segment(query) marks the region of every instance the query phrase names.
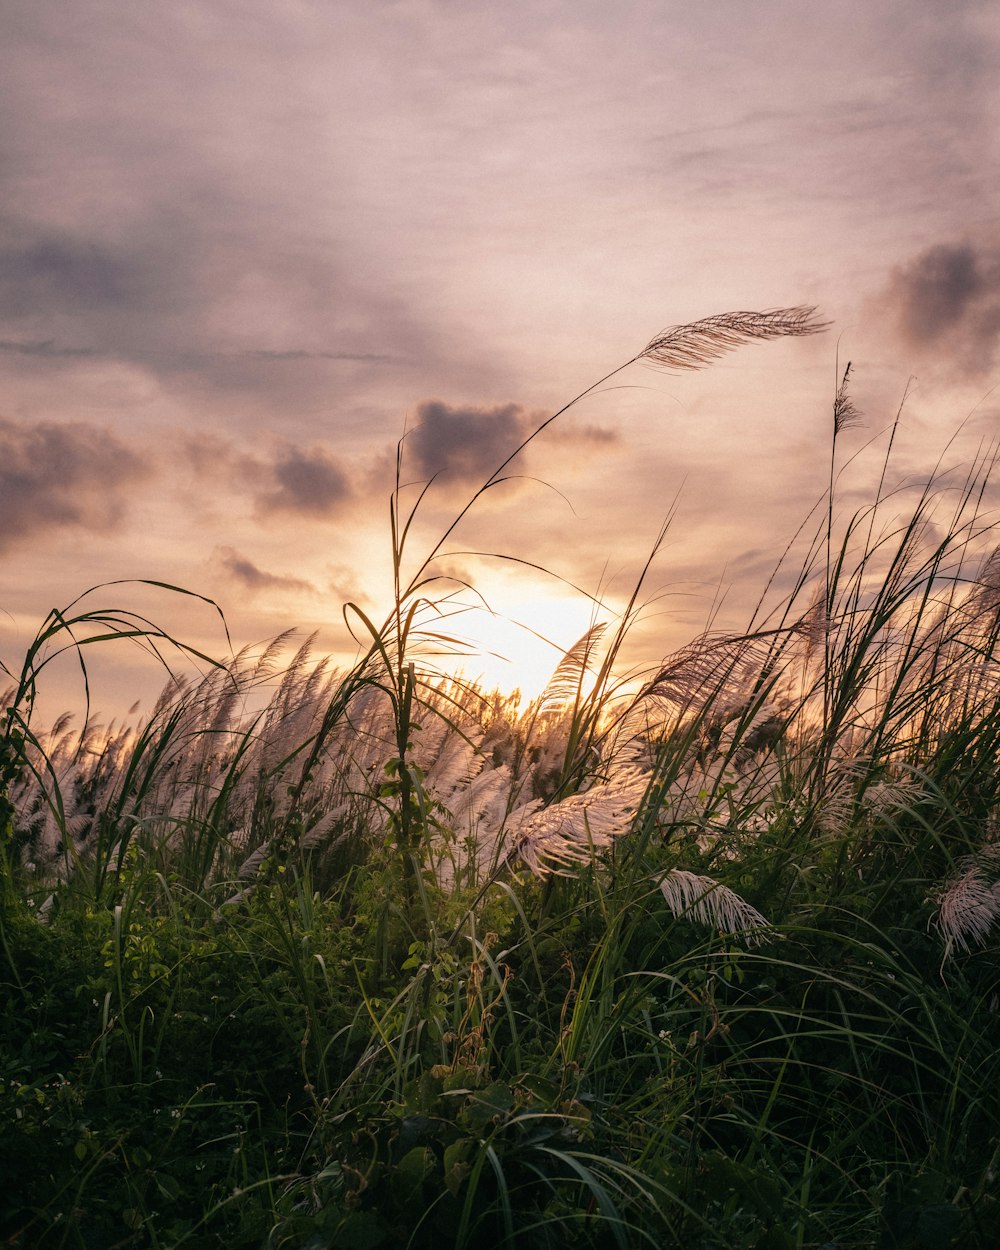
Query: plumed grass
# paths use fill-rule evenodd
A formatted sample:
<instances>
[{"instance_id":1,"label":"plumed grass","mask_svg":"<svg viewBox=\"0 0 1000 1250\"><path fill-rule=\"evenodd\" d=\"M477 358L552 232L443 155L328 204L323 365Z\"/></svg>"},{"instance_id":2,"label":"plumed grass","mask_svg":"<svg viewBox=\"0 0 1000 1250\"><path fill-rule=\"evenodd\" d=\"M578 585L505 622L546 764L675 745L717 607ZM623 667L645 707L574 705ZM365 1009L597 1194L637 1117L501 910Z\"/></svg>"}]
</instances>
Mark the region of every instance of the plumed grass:
<instances>
[{"instance_id":1,"label":"plumed grass","mask_svg":"<svg viewBox=\"0 0 1000 1250\"><path fill-rule=\"evenodd\" d=\"M988 508L992 456L908 494L893 489L888 457L873 501L835 525L838 440L856 418L846 369L833 398L830 487L798 568L784 569L743 633L704 633L639 677L618 673L623 641L642 607L641 580L619 622L595 625L557 664L549 688L529 707L439 673L430 654L448 649L453 584L436 571L452 526L427 554L407 557L415 512L392 495L394 598L384 622L347 608L364 649L346 673L289 636L167 685L154 711L140 723L36 726L33 695L52 650L135 636L160 652L174 643L147 620L79 606L48 618L6 694L0 732L0 1109L6 1182L0 1208L4 1244L19 1247L454 1247L939 1248L1000 1243L1000 1040L997 973L1000 558ZM747 341L818 331L811 308L728 314L663 332L628 364L694 368ZM470 500L454 524L501 478L508 459Z\"/></svg>"}]
</instances>

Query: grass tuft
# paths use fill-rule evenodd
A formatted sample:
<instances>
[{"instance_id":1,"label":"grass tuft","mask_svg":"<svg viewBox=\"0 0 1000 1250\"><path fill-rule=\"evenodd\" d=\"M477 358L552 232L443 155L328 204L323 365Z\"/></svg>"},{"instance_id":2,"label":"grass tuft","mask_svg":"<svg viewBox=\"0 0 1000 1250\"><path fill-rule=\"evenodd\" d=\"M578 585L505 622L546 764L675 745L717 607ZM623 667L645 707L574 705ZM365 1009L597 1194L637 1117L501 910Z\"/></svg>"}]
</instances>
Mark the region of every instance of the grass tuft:
<instances>
[{"instance_id":1,"label":"grass tuft","mask_svg":"<svg viewBox=\"0 0 1000 1250\"><path fill-rule=\"evenodd\" d=\"M5 1172L0 1238L14 1248L198 1247L689 1246L696 1250L829 1247L911 1250L1000 1244L1000 1048L997 963L1000 719L998 545L989 499L994 454L916 489L892 485L891 438L874 499L837 521L838 441L856 420L846 367L834 395L828 495L786 551L743 633L704 633L639 677L618 668L664 528L620 621L596 623L561 660L545 693L530 708L441 674L433 657L460 648L449 632L456 585L435 570L451 534L520 450L592 388L538 426L474 494L437 543L413 557L414 521L432 483L407 507L402 445L390 513L394 596L382 621L349 604L346 615L363 645L357 665L341 672L291 634L184 680L171 674L156 709L141 722L104 726L87 714L41 730L32 714L38 684L56 652L131 640L162 656L181 644L129 611L74 605L47 618L21 664L12 664L0 722L0 1096ZM696 368L746 342L821 330L811 307L713 317L659 334L630 364Z\"/></svg>"}]
</instances>

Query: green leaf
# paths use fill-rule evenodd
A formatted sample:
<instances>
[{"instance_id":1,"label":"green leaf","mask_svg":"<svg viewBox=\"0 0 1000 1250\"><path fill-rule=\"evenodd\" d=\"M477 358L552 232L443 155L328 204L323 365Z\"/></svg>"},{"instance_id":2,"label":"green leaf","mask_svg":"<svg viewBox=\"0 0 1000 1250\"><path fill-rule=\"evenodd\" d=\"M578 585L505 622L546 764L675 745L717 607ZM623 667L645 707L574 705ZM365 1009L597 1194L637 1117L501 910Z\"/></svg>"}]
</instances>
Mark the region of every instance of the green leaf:
<instances>
[{"instance_id":1,"label":"green leaf","mask_svg":"<svg viewBox=\"0 0 1000 1250\"><path fill-rule=\"evenodd\" d=\"M453 1196L457 1197L471 1169L469 1159L477 1144L471 1138L462 1138L448 1145L444 1152L444 1175L445 1185Z\"/></svg>"},{"instance_id":2,"label":"green leaf","mask_svg":"<svg viewBox=\"0 0 1000 1250\"><path fill-rule=\"evenodd\" d=\"M436 1160L433 1151L427 1146L417 1146L406 1153L396 1165L392 1177L392 1186L400 1202L406 1204L415 1200L420 1193L424 1182L433 1172Z\"/></svg>"},{"instance_id":3,"label":"green leaf","mask_svg":"<svg viewBox=\"0 0 1000 1250\"><path fill-rule=\"evenodd\" d=\"M477 1135L481 1134L488 1124L502 1117L514 1107L514 1097L510 1087L502 1083L496 1082L471 1095L469 1101L458 1116L458 1120L463 1126Z\"/></svg>"},{"instance_id":4,"label":"green leaf","mask_svg":"<svg viewBox=\"0 0 1000 1250\"><path fill-rule=\"evenodd\" d=\"M386 1243L386 1233L383 1223L375 1213L364 1211L356 1211L347 1216L337 1230L335 1244L343 1250L375 1250Z\"/></svg>"}]
</instances>

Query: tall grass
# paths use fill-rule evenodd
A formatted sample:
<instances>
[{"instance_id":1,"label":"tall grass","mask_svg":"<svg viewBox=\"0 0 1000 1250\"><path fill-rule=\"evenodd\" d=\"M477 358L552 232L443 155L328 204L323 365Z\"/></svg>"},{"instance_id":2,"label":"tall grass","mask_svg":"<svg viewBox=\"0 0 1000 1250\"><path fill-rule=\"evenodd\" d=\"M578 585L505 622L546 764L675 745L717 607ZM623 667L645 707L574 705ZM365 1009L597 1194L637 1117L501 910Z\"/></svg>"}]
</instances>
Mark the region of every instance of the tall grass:
<instances>
[{"instance_id":1,"label":"tall grass","mask_svg":"<svg viewBox=\"0 0 1000 1250\"><path fill-rule=\"evenodd\" d=\"M837 523L838 441L855 416L846 369L833 396L830 484L798 566L782 568L743 633L703 633L636 682L617 670L623 643L642 606L644 574L619 622L593 624L529 708L434 671L426 652L450 648L454 584L436 573L447 539L521 449L490 476L428 553L408 554L420 501L405 507L401 448L391 512L394 600L382 624L350 606L363 656L346 674L287 637L188 680L173 679L142 724L39 730L28 713L46 649L115 632L166 643L154 625L121 614L53 614L16 678L3 725L2 1093L9 1176L3 1232L10 1246L452 1246L941 1247L1000 1239L997 986L1000 560L987 503L996 454L988 449L958 478L939 471L920 489L893 488L889 454L872 503ZM745 341L818 330L810 309L718 317L661 333L629 363L695 368Z\"/></svg>"}]
</instances>

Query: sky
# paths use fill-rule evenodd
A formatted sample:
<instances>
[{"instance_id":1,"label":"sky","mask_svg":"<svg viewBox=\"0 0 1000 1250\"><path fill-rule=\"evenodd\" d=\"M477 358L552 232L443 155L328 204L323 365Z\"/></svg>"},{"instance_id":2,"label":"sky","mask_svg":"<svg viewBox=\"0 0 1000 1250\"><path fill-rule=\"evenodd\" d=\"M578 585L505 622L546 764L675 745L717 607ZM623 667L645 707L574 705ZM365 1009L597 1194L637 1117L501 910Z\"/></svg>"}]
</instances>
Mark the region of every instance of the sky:
<instances>
[{"instance_id":1,"label":"sky","mask_svg":"<svg viewBox=\"0 0 1000 1250\"><path fill-rule=\"evenodd\" d=\"M823 491L829 467L832 396L847 359L862 423L843 450L860 452L842 500L861 499L904 393L908 394L894 455L900 476L925 477L964 420L947 454L958 461L997 430L1000 346L1000 10L992 1L744 0L510 0L504 5L436 0L181 0L169 5L119 0L5 0L0 30L0 659L16 670L47 612L106 582L140 578L177 585L219 603L229 631L202 601L134 584L108 587L83 603L141 611L193 646L218 656L296 628L346 664L355 649L343 625L345 603L381 620L393 602L389 507L401 439L404 511L422 497L403 558L414 569L492 472L546 418L639 351L658 330L731 310L816 305L825 334L746 346L701 372L673 374L633 364L554 421L470 509L433 570L462 580L514 626L495 632L482 612L447 622L506 658L465 661L491 682L531 687L590 624L621 610L668 515L668 534L644 586L650 606L633 636L630 664L652 663L708 625L739 629L783 546ZM94 700L112 709L156 694L163 673L127 643L95 658ZM53 667L45 691L68 707L81 698L73 671Z\"/></svg>"}]
</instances>

